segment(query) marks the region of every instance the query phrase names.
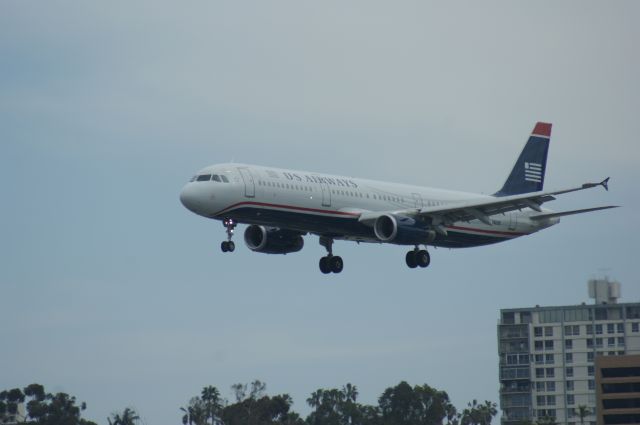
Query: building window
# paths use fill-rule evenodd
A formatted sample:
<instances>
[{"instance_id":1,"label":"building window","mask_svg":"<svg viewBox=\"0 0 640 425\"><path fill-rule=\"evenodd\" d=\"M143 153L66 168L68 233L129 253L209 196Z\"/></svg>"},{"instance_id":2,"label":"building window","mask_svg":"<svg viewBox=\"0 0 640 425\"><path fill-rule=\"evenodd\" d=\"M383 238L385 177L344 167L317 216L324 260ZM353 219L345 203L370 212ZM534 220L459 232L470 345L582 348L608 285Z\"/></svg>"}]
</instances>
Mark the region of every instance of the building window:
<instances>
[{"instance_id":1,"label":"building window","mask_svg":"<svg viewBox=\"0 0 640 425\"><path fill-rule=\"evenodd\" d=\"M608 325L607 323L607 333L614 333L615 331L615 325L613 323L609 323Z\"/></svg>"},{"instance_id":2,"label":"building window","mask_svg":"<svg viewBox=\"0 0 640 425\"><path fill-rule=\"evenodd\" d=\"M607 345L610 347L615 346L615 337L609 337L608 339L607 337L608 343Z\"/></svg>"},{"instance_id":3,"label":"building window","mask_svg":"<svg viewBox=\"0 0 640 425\"><path fill-rule=\"evenodd\" d=\"M543 378L544 376L544 368L536 368L536 378Z\"/></svg>"},{"instance_id":4,"label":"building window","mask_svg":"<svg viewBox=\"0 0 640 425\"><path fill-rule=\"evenodd\" d=\"M549 326L546 326L544 329L544 334L546 337L550 337L553 336L553 327Z\"/></svg>"},{"instance_id":5,"label":"building window","mask_svg":"<svg viewBox=\"0 0 640 425\"><path fill-rule=\"evenodd\" d=\"M542 354L535 354L535 363L538 364L543 364L544 362L544 358Z\"/></svg>"},{"instance_id":6,"label":"building window","mask_svg":"<svg viewBox=\"0 0 640 425\"><path fill-rule=\"evenodd\" d=\"M590 362L594 362L594 351L593 353L592 351L587 353L587 361Z\"/></svg>"},{"instance_id":7,"label":"building window","mask_svg":"<svg viewBox=\"0 0 640 425\"><path fill-rule=\"evenodd\" d=\"M635 322L631 324L631 330L636 333L640 331L640 323L636 322Z\"/></svg>"},{"instance_id":8,"label":"building window","mask_svg":"<svg viewBox=\"0 0 640 425\"><path fill-rule=\"evenodd\" d=\"M588 383L588 389L590 390L594 390L595 388L595 381L593 380L589 380Z\"/></svg>"},{"instance_id":9,"label":"building window","mask_svg":"<svg viewBox=\"0 0 640 425\"><path fill-rule=\"evenodd\" d=\"M546 400L545 396L537 396L536 399L536 404L539 406L544 406L546 404Z\"/></svg>"},{"instance_id":10,"label":"building window","mask_svg":"<svg viewBox=\"0 0 640 425\"><path fill-rule=\"evenodd\" d=\"M573 354L571 353L565 353L565 363L572 363L573 361Z\"/></svg>"},{"instance_id":11,"label":"building window","mask_svg":"<svg viewBox=\"0 0 640 425\"><path fill-rule=\"evenodd\" d=\"M569 377L573 377L574 375L573 371L573 367L567 367L566 370L566 376Z\"/></svg>"},{"instance_id":12,"label":"building window","mask_svg":"<svg viewBox=\"0 0 640 425\"><path fill-rule=\"evenodd\" d=\"M578 325L573 325L573 335L575 336L579 336L580 334L580 326Z\"/></svg>"},{"instance_id":13,"label":"building window","mask_svg":"<svg viewBox=\"0 0 640 425\"><path fill-rule=\"evenodd\" d=\"M597 324L595 327L595 333L598 334L602 334L603 332L603 328L602 324Z\"/></svg>"},{"instance_id":14,"label":"building window","mask_svg":"<svg viewBox=\"0 0 640 425\"><path fill-rule=\"evenodd\" d=\"M543 349L543 341L535 341L534 344L535 350L540 351Z\"/></svg>"},{"instance_id":15,"label":"building window","mask_svg":"<svg viewBox=\"0 0 640 425\"><path fill-rule=\"evenodd\" d=\"M586 340L586 344L587 348L593 348L594 344L593 338L589 338Z\"/></svg>"},{"instance_id":16,"label":"building window","mask_svg":"<svg viewBox=\"0 0 640 425\"><path fill-rule=\"evenodd\" d=\"M603 347L603 338L596 338L595 340L595 344L597 348L599 348Z\"/></svg>"},{"instance_id":17,"label":"building window","mask_svg":"<svg viewBox=\"0 0 640 425\"><path fill-rule=\"evenodd\" d=\"M567 405L569 405L570 406L575 404L575 396L572 394L568 395L567 396ZM569 409L570 412L573 409Z\"/></svg>"},{"instance_id":18,"label":"building window","mask_svg":"<svg viewBox=\"0 0 640 425\"><path fill-rule=\"evenodd\" d=\"M572 326L565 326L564 328L565 336L569 336L573 335L572 330Z\"/></svg>"},{"instance_id":19,"label":"building window","mask_svg":"<svg viewBox=\"0 0 640 425\"><path fill-rule=\"evenodd\" d=\"M573 340L568 339L566 340L565 341L565 347L568 351L569 350L573 348Z\"/></svg>"},{"instance_id":20,"label":"building window","mask_svg":"<svg viewBox=\"0 0 640 425\"><path fill-rule=\"evenodd\" d=\"M519 357L519 363L522 364L528 364L529 362L529 355L525 354L520 354Z\"/></svg>"},{"instance_id":21,"label":"building window","mask_svg":"<svg viewBox=\"0 0 640 425\"><path fill-rule=\"evenodd\" d=\"M570 419L575 417L575 410L573 409L567 409L567 417Z\"/></svg>"},{"instance_id":22,"label":"building window","mask_svg":"<svg viewBox=\"0 0 640 425\"><path fill-rule=\"evenodd\" d=\"M554 355L552 354L546 354L545 357L545 363L548 364L554 364Z\"/></svg>"},{"instance_id":23,"label":"building window","mask_svg":"<svg viewBox=\"0 0 640 425\"><path fill-rule=\"evenodd\" d=\"M541 333L543 332L542 327L534 327L534 336L537 337L542 337L543 334Z\"/></svg>"},{"instance_id":24,"label":"building window","mask_svg":"<svg viewBox=\"0 0 640 425\"><path fill-rule=\"evenodd\" d=\"M545 390L545 382L536 382L536 391L539 392L544 392Z\"/></svg>"},{"instance_id":25,"label":"building window","mask_svg":"<svg viewBox=\"0 0 640 425\"><path fill-rule=\"evenodd\" d=\"M593 325L586 325L586 331L587 335L592 335L593 333Z\"/></svg>"},{"instance_id":26,"label":"building window","mask_svg":"<svg viewBox=\"0 0 640 425\"><path fill-rule=\"evenodd\" d=\"M623 323L617 323L617 333L624 333L624 327Z\"/></svg>"},{"instance_id":27,"label":"building window","mask_svg":"<svg viewBox=\"0 0 640 425\"><path fill-rule=\"evenodd\" d=\"M573 391L574 389L574 381L567 380L566 383L566 390L569 391Z\"/></svg>"},{"instance_id":28,"label":"building window","mask_svg":"<svg viewBox=\"0 0 640 425\"><path fill-rule=\"evenodd\" d=\"M555 392L555 381L548 381L546 384L546 390L549 392Z\"/></svg>"},{"instance_id":29,"label":"building window","mask_svg":"<svg viewBox=\"0 0 640 425\"><path fill-rule=\"evenodd\" d=\"M588 366L588 376L594 376L594 370L595 370L594 366Z\"/></svg>"},{"instance_id":30,"label":"building window","mask_svg":"<svg viewBox=\"0 0 640 425\"><path fill-rule=\"evenodd\" d=\"M546 368L546 377L551 378L555 376L554 372L554 368Z\"/></svg>"},{"instance_id":31,"label":"building window","mask_svg":"<svg viewBox=\"0 0 640 425\"><path fill-rule=\"evenodd\" d=\"M553 350L554 346L554 341L552 340L547 340L545 341L544 342L545 350Z\"/></svg>"},{"instance_id":32,"label":"building window","mask_svg":"<svg viewBox=\"0 0 640 425\"><path fill-rule=\"evenodd\" d=\"M551 406L555 406L555 396L553 395L548 395L546 398L547 405Z\"/></svg>"},{"instance_id":33,"label":"building window","mask_svg":"<svg viewBox=\"0 0 640 425\"><path fill-rule=\"evenodd\" d=\"M625 341L624 337L618 337L618 346L624 346L625 342Z\"/></svg>"},{"instance_id":34,"label":"building window","mask_svg":"<svg viewBox=\"0 0 640 425\"><path fill-rule=\"evenodd\" d=\"M513 365L517 364L518 355L507 355L507 364L509 365Z\"/></svg>"}]
</instances>

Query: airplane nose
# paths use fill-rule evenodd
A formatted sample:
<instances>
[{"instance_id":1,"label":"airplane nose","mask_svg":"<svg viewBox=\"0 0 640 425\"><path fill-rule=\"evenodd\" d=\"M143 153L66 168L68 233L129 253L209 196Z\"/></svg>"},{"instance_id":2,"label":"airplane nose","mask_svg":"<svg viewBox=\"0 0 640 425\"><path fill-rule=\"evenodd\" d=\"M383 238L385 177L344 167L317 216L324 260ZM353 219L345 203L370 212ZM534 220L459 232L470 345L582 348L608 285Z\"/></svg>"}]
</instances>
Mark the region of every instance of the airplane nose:
<instances>
[{"instance_id":1,"label":"airplane nose","mask_svg":"<svg viewBox=\"0 0 640 425\"><path fill-rule=\"evenodd\" d=\"M180 193L180 200L184 207L193 212L198 214L198 210L199 202L198 195L195 187L191 184L187 184Z\"/></svg>"}]
</instances>

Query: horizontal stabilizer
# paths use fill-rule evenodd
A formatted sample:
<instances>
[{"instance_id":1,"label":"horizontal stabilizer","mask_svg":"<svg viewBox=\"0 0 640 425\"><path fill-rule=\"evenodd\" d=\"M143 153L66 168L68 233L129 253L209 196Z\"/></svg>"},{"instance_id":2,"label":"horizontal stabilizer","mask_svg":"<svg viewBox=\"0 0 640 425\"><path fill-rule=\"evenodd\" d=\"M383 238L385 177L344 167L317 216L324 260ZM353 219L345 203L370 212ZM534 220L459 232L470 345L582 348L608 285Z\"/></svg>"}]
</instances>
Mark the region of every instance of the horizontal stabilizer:
<instances>
[{"instance_id":1,"label":"horizontal stabilizer","mask_svg":"<svg viewBox=\"0 0 640 425\"><path fill-rule=\"evenodd\" d=\"M559 217L564 216L577 214L596 211L601 210L620 207L618 206L603 206L601 207L597 207L584 209L552 213L535 215L528 217L533 220L539 220Z\"/></svg>"}]
</instances>

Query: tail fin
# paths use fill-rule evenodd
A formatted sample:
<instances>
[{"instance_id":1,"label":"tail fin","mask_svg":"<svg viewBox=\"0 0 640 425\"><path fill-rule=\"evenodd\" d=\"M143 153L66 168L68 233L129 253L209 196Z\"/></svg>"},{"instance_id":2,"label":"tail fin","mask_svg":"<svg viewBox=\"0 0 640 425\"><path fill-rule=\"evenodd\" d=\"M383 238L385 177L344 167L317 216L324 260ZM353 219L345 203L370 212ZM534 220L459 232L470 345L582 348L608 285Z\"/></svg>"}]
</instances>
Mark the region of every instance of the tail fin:
<instances>
[{"instance_id":1,"label":"tail fin","mask_svg":"<svg viewBox=\"0 0 640 425\"><path fill-rule=\"evenodd\" d=\"M546 164L552 124L548 123L538 122L535 126L527 142L504 185L494 196L506 196L539 191L543 189Z\"/></svg>"}]
</instances>

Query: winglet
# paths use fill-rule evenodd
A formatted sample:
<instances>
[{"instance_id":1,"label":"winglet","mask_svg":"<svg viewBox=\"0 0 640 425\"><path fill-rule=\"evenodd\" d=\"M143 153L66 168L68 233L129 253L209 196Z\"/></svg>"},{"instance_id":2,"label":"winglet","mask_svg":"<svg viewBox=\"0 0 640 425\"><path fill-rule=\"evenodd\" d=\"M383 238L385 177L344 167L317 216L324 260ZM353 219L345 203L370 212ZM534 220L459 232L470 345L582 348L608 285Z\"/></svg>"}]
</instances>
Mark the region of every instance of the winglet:
<instances>
[{"instance_id":1,"label":"winglet","mask_svg":"<svg viewBox=\"0 0 640 425\"><path fill-rule=\"evenodd\" d=\"M608 192L608 184L610 177L608 177L599 183L586 183L582 185L582 189L586 189L591 188L598 186L603 186Z\"/></svg>"}]
</instances>

